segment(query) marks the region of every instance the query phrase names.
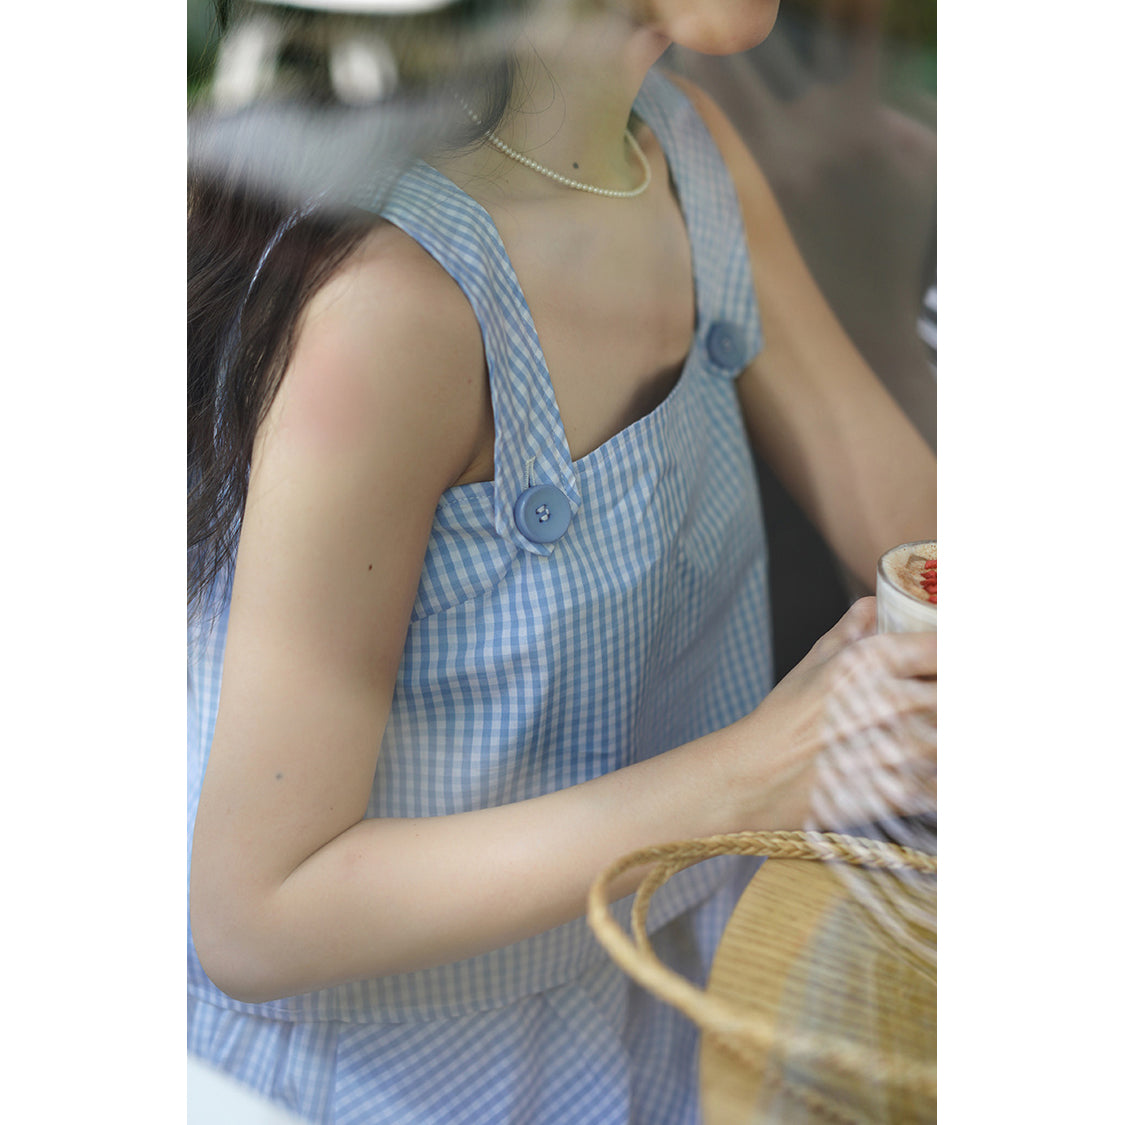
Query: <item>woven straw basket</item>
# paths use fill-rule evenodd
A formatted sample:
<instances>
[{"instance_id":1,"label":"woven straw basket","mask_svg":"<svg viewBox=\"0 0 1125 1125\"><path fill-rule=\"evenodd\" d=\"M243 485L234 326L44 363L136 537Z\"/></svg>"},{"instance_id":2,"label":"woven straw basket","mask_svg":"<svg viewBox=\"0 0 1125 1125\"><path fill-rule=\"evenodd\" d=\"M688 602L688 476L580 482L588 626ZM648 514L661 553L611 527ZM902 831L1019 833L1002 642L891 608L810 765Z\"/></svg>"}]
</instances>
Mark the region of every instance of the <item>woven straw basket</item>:
<instances>
[{"instance_id":1,"label":"woven straw basket","mask_svg":"<svg viewBox=\"0 0 1125 1125\"><path fill-rule=\"evenodd\" d=\"M746 832L657 846L626 855L600 875L589 893L588 920L599 941L626 974L693 1020L701 1028L700 1095L705 1125L824 1125L925 1125L936 1120L936 857L897 845L849 836L800 832ZM724 932L705 991L669 969L654 953L645 930L650 899L674 873L709 858L729 854L770 857L750 882ZM634 896L631 937L625 933L609 911L607 889L624 871L650 866Z\"/></svg>"}]
</instances>

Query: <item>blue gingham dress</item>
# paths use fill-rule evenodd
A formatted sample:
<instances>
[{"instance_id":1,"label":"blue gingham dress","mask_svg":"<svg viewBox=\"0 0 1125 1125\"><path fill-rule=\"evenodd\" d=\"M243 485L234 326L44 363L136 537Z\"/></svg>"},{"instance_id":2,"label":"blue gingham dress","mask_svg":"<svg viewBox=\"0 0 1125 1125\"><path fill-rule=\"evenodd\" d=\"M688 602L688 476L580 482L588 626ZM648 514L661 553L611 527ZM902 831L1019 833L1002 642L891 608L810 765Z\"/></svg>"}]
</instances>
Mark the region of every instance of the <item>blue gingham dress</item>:
<instances>
[{"instance_id":1,"label":"blue gingham dress","mask_svg":"<svg viewBox=\"0 0 1125 1125\"><path fill-rule=\"evenodd\" d=\"M548 373L526 302L494 225L480 206L427 164L413 167L377 209L425 248L456 280L476 311L486 348L496 431L494 480L452 487L437 508L367 815L433 817L510 802L580 783L725 726L753 709L772 686L765 549L756 479L733 379L760 348L759 321L736 194L706 128L680 90L654 71L635 105L668 156L690 235L697 309L696 337L680 378L661 405L576 463L571 461ZM188 941L189 1050L311 1121L344 1125L686 1125L698 1119L695 1031L682 1016L629 983L579 919L538 936L462 962L255 1005L233 1001L208 982ZM680 873L656 895L649 917L655 947L672 967L701 983L727 917L755 862L725 856ZM227 606L220 596L208 621L194 626L189 649L189 842L218 704ZM570 518L561 539L539 542L534 519L521 530L513 515L526 493L546 487ZM630 901L614 907L624 922Z\"/></svg>"}]
</instances>

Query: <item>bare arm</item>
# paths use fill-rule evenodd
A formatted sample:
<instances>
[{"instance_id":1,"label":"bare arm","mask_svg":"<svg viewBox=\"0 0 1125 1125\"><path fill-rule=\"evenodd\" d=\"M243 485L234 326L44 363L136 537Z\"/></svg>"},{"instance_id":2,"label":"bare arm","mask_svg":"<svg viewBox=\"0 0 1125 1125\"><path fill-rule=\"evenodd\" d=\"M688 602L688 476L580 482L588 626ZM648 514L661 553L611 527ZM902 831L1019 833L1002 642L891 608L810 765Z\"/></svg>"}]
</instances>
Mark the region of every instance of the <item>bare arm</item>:
<instances>
[{"instance_id":1,"label":"bare arm","mask_svg":"<svg viewBox=\"0 0 1125 1125\"><path fill-rule=\"evenodd\" d=\"M693 85L679 79L707 123L729 167L739 193L762 320L764 349L739 380L740 399L751 440L850 571L870 588L877 558L884 550L902 541L932 537L936 530L936 480L934 455L843 331L804 264L764 176L721 111Z\"/></svg>"},{"instance_id":2,"label":"bare arm","mask_svg":"<svg viewBox=\"0 0 1125 1125\"><path fill-rule=\"evenodd\" d=\"M907 678L904 711L932 707L932 687L915 692L912 677L933 672L932 639L870 638L870 607L850 615L753 715L702 739L575 787L504 807L422 819L364 818L436 503L473 460L487 395L480 336L467 304L447 276L400 240L385 247L376 240L374 265L362 257L313 302L280 394L257 441L232 598L220 710L196 821L190 893L193 931L202 966L221 989L253 1002L469 957L580 916L594 876L622 853L659 841L745 828L800 827L807 821L826 701L859 677ZM873 645L874 664L836 659L865 644ZM641 872L613 889L628 894ZM882 710L873 720L885 727L895 717Z\"/></svg>"},{"instance_id":3,"label":"bare arm","mask_svg":"<svg viewBox=\"0 0 1125 1125\"><path fill-rule=\"evenodd\" d=\"M437 499L471 461L487 394L481 337L466 301L438 267L391 233L314 301L278 398L257 441L233 592L220 709L195 829L191 894L193 929L201 961L219 986L244 999L258 1000L456 959L501 946L579 915L595 873L623 851L658 840L733 827L741 821L728 801L716 750L724 736L566 791L503 808L417 820L363 819Z\"/></svg>"}]
</instances>

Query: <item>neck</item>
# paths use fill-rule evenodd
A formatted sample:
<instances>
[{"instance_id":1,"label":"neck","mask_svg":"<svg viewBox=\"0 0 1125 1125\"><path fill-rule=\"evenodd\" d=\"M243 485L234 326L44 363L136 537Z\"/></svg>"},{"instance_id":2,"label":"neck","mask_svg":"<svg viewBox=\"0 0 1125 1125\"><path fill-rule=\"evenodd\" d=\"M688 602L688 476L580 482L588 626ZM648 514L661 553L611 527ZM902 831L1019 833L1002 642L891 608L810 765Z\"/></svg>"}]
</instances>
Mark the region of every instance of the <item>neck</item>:
<instances>
[{"instance_id":1,"label":"neck","mask_svg":"<svg viewBox=\"0 0 1125 1125\"><path fill-rule=\"evenodd\" d=\"M639 170L623 139L634 102L647 72L665 50L668 40L634 25L620 15L605 14L561 26L548 20L529 28L517 48L518 70L511 111L496 133L511 147L558 173L615 190L636 187Z\"/></svg>"}]
</instances>

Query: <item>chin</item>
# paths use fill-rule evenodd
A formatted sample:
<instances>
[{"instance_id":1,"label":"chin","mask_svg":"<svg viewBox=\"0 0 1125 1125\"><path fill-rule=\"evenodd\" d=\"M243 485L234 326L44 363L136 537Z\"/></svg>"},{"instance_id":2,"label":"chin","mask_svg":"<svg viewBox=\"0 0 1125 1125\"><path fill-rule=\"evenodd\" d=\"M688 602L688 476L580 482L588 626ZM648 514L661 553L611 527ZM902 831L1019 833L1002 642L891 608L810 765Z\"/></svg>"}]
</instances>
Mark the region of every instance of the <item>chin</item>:
<instances>
[{"instance_id":1,"label":"chin","mask_svg":"<svg viewBox=\"0 0 1125 1125\"><path fill-rule=\"evenodd\" d=\"M760 44L774 27L780 0L654 0L652 7L655 11L658 32L682 47L707 55L728 55L747 50Z\"/></svg>"}]
</instances>

